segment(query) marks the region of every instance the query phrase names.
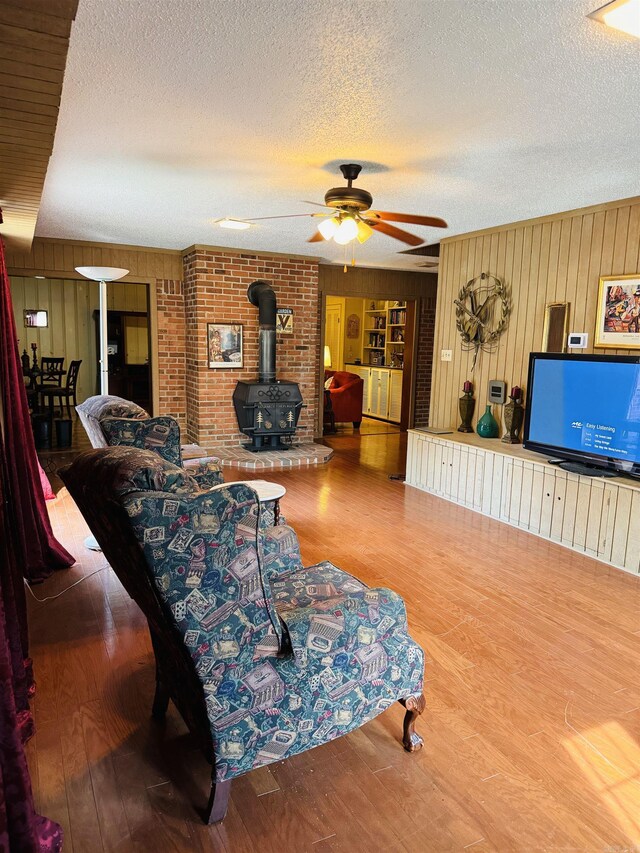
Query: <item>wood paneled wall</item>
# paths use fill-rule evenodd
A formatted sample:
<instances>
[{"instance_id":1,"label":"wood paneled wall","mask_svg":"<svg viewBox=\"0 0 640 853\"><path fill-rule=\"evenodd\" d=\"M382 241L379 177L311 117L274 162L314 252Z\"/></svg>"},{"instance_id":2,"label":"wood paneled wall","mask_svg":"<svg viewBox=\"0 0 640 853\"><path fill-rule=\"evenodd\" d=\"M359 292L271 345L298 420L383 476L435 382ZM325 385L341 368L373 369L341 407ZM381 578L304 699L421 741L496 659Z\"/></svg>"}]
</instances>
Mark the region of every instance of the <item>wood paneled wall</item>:
<instances>
[{"instance_id":1,"label":"wood paneled wall","mask_svg":"<svg viewBox=\"0 0 640 853\"><path fill-rule=\"evenodd\" d=\"M435 274L360 267L348 268L348 272L344 274L342 266L337 265L319 264L319 288L321 293L339 296L357 296L388 299L411 299L435 295L437 279Z\"/></svg>"},{"instance_id":2,"label":"wood paneled wall","mask_svg":"<svg viewBox=\"0 0 640 853\"><path fill-rule=\"evenodd\" d=\"M484 412L488 379L505 380L508 385L526 385L529 352L541 350L545 305L550 302L570 302L570 331L588 332L591 353L595 326L599 276L635 273L640 270L640 198L632 198L442 240L436 318L435 344L430 425L447 427L459 424L458 401L465 378L473 381L476 391L476 418ZM456 330L454 300L464 283L483 272L491 273L504 280L511 289L513 307L509 325L494 352L480 354L473 374L471 368L473 353L463 351L461 338ZM440 349L452 349L452 362L440 362Z\"/></svg>"},{"instance_id":3,"label":"wood paneled wall","mask_svg":"<svg viewBox=\"0 0 640 853\"><path fill-rule=\"evenodd\" d=\"M63 273L69 278L78 278L75 268L79 266L89 266L94 265L124 268L130 271L123 281L134 281L142 279L168 279L181 280L183 274L181 253L176 250L168 250L144 247L36 237L29 252L12 251L8 250L6 254L6 264L10 274L25 275L34 273L54 276L57 273Z\"/></svg>"},{"instance_id":4,"label":"wood paneled wall","mask_svg":"<svg viewBox=\"0 0 640 853\"><path fill-rule=\"evenodd\" d=\"M84 280L74 269L78 266L111 266L129 269L129 274L121 282L144 282L149 284L153 410L154 414L174 414L184 425L186 409L184 386L184 319L182 284L183 271L181 251L154 248L35 237L29 252L7 251L6 262L10 276L23 276L44 275L50 278Z\"/></svg>"},{"instance_id":5,"label":"wood paneled wall","mask_svg":"<svg viewBox=\"0 0 640 853\"><path fill-rule=\"evenodd\" d=\"M44 356L64 356L66 370L71 360L82 359L78 380L78 402L97 392L97 371L96 330L92 312L98 309L98 284L85 280L53 279L39 280L32 277L12 276L11 281L11 291L20 352L26 349L31 359L31 343L36 343L38 359ZM108 308L114 310L147 311L147 287L143 284L124 284L116 282L108 284ZM48 311L48 328L28 328L24 326L23 309L42 309Z\"/></svg>"}]
</instances>

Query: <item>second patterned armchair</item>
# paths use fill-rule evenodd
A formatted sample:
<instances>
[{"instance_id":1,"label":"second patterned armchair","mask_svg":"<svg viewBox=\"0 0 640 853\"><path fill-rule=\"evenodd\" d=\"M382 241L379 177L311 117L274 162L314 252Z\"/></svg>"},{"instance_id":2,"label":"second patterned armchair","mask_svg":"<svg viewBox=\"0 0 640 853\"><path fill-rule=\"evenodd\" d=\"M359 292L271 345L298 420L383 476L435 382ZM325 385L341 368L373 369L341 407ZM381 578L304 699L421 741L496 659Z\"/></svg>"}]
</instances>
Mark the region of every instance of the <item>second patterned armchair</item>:
<instances>
[{"instance_id":1,"label":"second patterned armchair","mask_svg":"<svg viewBox=\"0 0 640 853\"><path fill-rule=\"evenodd\" d=\"M172 463L190 470L200 478L202 485L215 485L224 481L217 457L206 455L204 449L194 445L181 445L180 429L176 420L170 416L151 418L146 410L129 400L113 395L97 395L87 399L75 408L93 447L98 448L113 445L123 445L153 450Z\"/></svg>"},{"instance_id":2,"label":"second patterned armchair","mask_svg":"<svg viewBox=\"0 0 640 853\"><path fill-rule=\"evenodd\" d=\"M360 727L399 700L407 708L402 742L409 752L423 745L413 726L423 707L423 650L409 637L403 600L389 589L373 589L326 561L304 569L295 532L285 525L266 529L259 524L259 503L250 483L226 484L204 489L187 472L148 450L113 446L103 451L89 450L60 474L121 582L147 617L156 661L156 690L152 714L162 718L171 699L212 765L212 787L205 818L209 823L224 819L231 781L239 775L321 745Z\"/></svg>"}]
</instances>

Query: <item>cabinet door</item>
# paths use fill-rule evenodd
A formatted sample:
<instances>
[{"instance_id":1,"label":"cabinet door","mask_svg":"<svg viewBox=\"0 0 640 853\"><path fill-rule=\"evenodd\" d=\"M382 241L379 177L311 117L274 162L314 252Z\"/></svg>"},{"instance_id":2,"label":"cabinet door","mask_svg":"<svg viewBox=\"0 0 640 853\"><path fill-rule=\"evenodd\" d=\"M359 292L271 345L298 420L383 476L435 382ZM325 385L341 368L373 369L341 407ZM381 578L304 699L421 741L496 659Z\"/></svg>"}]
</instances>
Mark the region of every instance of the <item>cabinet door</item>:
<instances>
[{"instance_id":1,"label":"cabinet door","mask_svg":"<svg viewBox=\"0 0 640 853\"><path fill-rule=\"evenodd\" d=\"M363 412L368 412L370 405L370 390L371 384L370 373L370 369L364 368L360 374L363 380Z\"/></svg>"},{"instance_id":2,"label":"cabinet door","mask_svg":"<svg viewBox=\"0 0 640 853\"><path fill-rule=\"evenodd\" d=\"M606 499L603 480L593 478L590 484L590 493L587 516L585 540L585 552L593 556L598 556L601 550L601 540L606 534L606 524L608 516L608 507Z\"/></svg>"},{"instance_id":3,"label":"cabinet door","mask_svg":"<svg viewBox=\"0 0 640 853\"><path fill-rule=\"evenodd\" d=\"M460 468L462 464L463 457L466 457L466 447L461 447L455 444L445 444L444 451L445 466L444 464L445 476L443 491L444 495L454 501L458 501L458 493L460 474Z\"/></svg>"},{"instance_id":4,"label":"cabinet door","mask_svg":"<svg viewBox=\"0 0 640 853\"><path fill-rule=\"evenodd\" d=\"M627 551L627 543L631 518L631 512L633 493L631 489L623 488L616 487L615 519L611 531L611 562L617 566L625 566Z\"/></svg>"},{"instance_id":5,"label":"cabinet door","mask_svg":"<svg viewBox=\"0 0 640 853\"><path fill-rule=\"evenodd\" d=\"M564 521L567 480L567 475L565 471L561 470L557 470L555 474L555 479L554 496L551 513L551 526L549 535L552 540L558 542L562 542L562 533Z\"/></svg>"},{"instance_id":6,"label":"cabinet door","mask_svg":"<svg viewBox=\"0 0 640 853\"><path fill-rule=\"evenodd\" d=\"M368 400L368 413L374 416L378 416L380 393L380 382L379 369L371 368L370 371Z\"/></svg>"},{"instance_id":7,"label":"cabinet door","mask_svg":"<svg viewBox=\"0 0 640 853\"><path fill-rule=\"evenodd\" d=\"M429 440L430 448L430 452L427 473L427 488L431 491L437 494L441 492L440 486L444 476L443 443L436 440Z\"/></svg>"},{"instance_id":8,"label":"cabinet door","mask_svg":"<svg viewBox=\"0 0 640 853\"><path fill-rule=\"evenodd\" d=\"M524 460L522 470L521 495L520 500L518 522L519 526L526 530L530 529L531 505L533 486L533 480L534 470L533 463Z\"/></svg>"},{"instance_id":9,"label":"cabinet door","mask_svg":"<svg viewBox=\"0 0 640 853\"><path fill-rule=\"evenodd\" d=\"M388 415L389 383L389 370L384 368L378 368L372 367L370 371L370 389L369 412L371 415L379 418L387 419Z\"/></svg>"},{"instance_id":10,"label":"cabinet door","mask_svg":"<svg viewBox=\"0 0 640 853\"><path fill-rule=\"evenodd\" d=\"M362 366L350 366L350 370L357 375L363 380L363 400L362 409L363 413L369 413L369 399L370 377L370 368Z\"/></svg>"},{"instance_id":11,"label":"cabinet door","mask_svg":"<svg viewBox=\"0 0 640 853\"><path fill-rule=\"evenodd\" d=\"M389 411L388 416L389 420L396 423L400 423L401 418L402 400L403 370L391 370L389 384Z\"/></svg>"},{"instance_id":12,"label":"cabinet door","mask_svg":"<svg viewBox=\"0 0 640 853\"><path fill-rule=\"evenodd\" d=\"M490 503L489 514L495 518L500 518L503 485L503 481L505 477L505 470L507 461L507 457L499 454L492 453L493 460L492 471L492 479L490 489Z\"/></svg>"},{"instance_id":13,"label":"cabinet door","mask_svg":"<svg viewBox=\"0 0 640 853\"><path fill-rule=\"evenodd\" d=\"M520 525L520 509L522 493L523 467L523 460L514 459L511 474L511 485L508 506L508 520L513 524Z\"/></svg>"},{"instance_id":14,"label":"cabinet door","mask_svg":"<svg viewBox=\"0 0 640 853\"><path fill-rule=\"evenodd\" d=\"M419 486L423 485L416 473L420 470L419 437L414 433L408 433L407 446L406 473L405 480L408 485Z\"/></svg>"},{"instance_id":15,"label":"cabinet door","mask_svg":"<svg viewBox=\"0 0 640 853\"><path fill-rule=\"evenodd\" d=\"M542 504L540 518L540 535L546 538L550 537L551 528L554 505L555 483L555 472L552 470L545 470L543 481Z\"/></svg>"},{"instance_id":16,"label":"cabinet door","mask_svg":"<svg viewBox=\"0 0 640 853\"><path fill-rule=\"evenodd\" d=\"M532 532L537 534L541 532L541 520L543 503L545 470L541 465L534 464L532 467L532 472L531 493L529 505L529 524L528 529Z\"/></svg>"},{"instance_id":17,"label":"cabinet door","mask_svg":"<svg viewBox=\"0 0 640 853\"><path fill-rule=\"evenodd\" d=\"M513 476L513 459L505 457L503 466L501 490L500 512L499 516L502 521L510 521L511 495L511 488Z\"/></svg>"},{"instance_id":18,"label":"cabinet door","mask_svg":"<svg viewBox=\"0 0 640 853\"><path fill-rule=\"evenodd\" d=\"M572 547L574 543L576 520L578 509L578 499L579 483L580 479L577 474L567 473L566 486L564 501L565 504L561 538L562 544Z\"/></svg>"},{"instance_id":19,"label":"cabinet door","mask_svg":"<svg viewBox=\"0 0 640 853\"><path fill-rule=\"evenodd\" d=\"M591 485L590 478L586 477L578 477L578 481L573 536L573 546L585 551L587 546L587 533L588 519L591 496Z\"/></svg>"},{"instance_id":20,"label":"cabinet door","mask_svg":"<svg viewBox=\"0 0 640 853\"><path fill-rule=\"evenodd\" d=\"M387 419L389 414L389 375L390 371L386 370L380 370L379 388L378 415L381 418Z\"/></svg>"},{"instance_id":21,"label":"cabinet door","mask_svg":"<svg viewBox=\"0 0 640 853\"><path fill-rule=\"evenodd\" d=\"M473 480L470 501L470 506L479 511L482 511L483 503L483 498L485 478L485 465L487 454L482 450L477 450L473 453L475 458L474 467Z\"/></svg>"},{"instance_id":22,"label":"cabinet door","mask_svg":"<svg viewBox=\"0 0 640 853\"><path fill-rule=\"evenodd\" d=\"M640 574L640 490L634 490L631 506L630 519L627 538L626 554L624 565L627 570Z\"/></svg>"},{"instance_id":23,"label":"cabinet door","mask_svg":"<svg viewBox=\"0 0 640 853\"><path fill-rule=\"evenodd\" d=\"M598 556L608 562L611 562L612 549L615 531L615 522L617 510L618 487L605 482L603 490L603 504L600 528L600 536L598 544Z\"/></svg>"}]
</instances>

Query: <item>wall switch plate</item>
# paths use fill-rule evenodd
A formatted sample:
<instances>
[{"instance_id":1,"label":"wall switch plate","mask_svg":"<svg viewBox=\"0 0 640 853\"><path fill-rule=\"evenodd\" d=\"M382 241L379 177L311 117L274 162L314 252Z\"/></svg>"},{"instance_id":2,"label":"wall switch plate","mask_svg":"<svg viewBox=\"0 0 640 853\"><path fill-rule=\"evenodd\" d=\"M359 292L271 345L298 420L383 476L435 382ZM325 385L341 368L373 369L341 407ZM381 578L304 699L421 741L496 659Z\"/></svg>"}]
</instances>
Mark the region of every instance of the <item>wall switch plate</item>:
<instances>
[{"instance_id":1,"label":"wall switch plate","mask_svg":"<svg viewBox=\"0 0 640 853\"><path fill-rule=\"evenodd\" d=\"M587 348L588 344L588 333L570 333L568 336L568 343L567 341L568 348L575 349L582 349Z\"/></svg>"},{"instance_id":2,"label":"wall switch plate","mask_svg":"<svg viewBox=\"0 0 640 853\"><path fill-rule=\"evenodd\" d=\"M488 384L488 399L489 403L502 404L506 403L506 382L498 380L490 380Z\"/></svg>"},{"instance_id":3,"label":"wall switch plate","mask_svg":"<svg viewBox=\"0 0 640 853\"><path fill-rule=\"evenodd\" d=\"M452 350L448 350L442 349L441 352L441 361L452 361Z\"/></svg>"}]
</instances>

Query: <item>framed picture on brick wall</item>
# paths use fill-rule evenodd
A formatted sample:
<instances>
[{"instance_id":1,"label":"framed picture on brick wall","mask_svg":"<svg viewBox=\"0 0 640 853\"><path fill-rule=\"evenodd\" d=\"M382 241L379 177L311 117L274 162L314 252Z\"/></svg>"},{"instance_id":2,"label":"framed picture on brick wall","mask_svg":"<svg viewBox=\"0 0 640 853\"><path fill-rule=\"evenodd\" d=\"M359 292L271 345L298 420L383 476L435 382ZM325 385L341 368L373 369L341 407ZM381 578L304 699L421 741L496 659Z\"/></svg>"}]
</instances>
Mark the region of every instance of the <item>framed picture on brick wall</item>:
<instances>
[{"instance_id":1,"label":"framed picture on brick wall","mask_svg":"<svg viewBox=\"0 0 640 853\"><path fill-rule=\"evenodd\" d=\"M213 369L222 368L241 368L243 364L243 328L241 324L229 324L207 323L207 342L208 366Z\"/></svg>"}]
</instances>

